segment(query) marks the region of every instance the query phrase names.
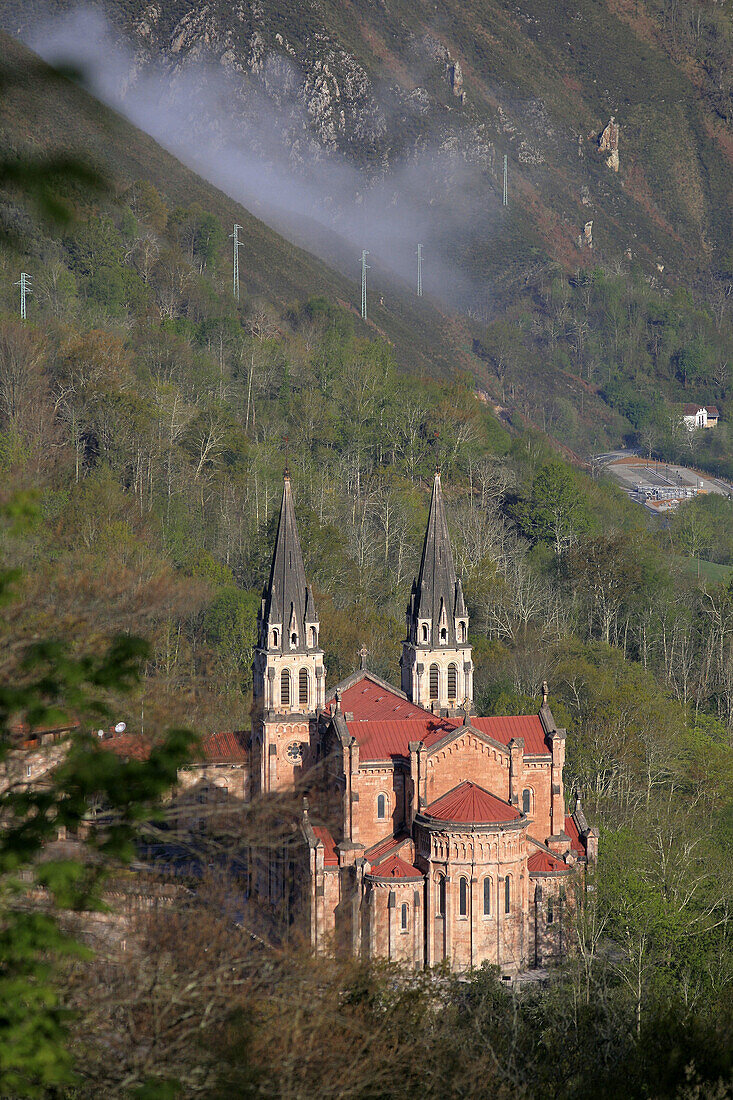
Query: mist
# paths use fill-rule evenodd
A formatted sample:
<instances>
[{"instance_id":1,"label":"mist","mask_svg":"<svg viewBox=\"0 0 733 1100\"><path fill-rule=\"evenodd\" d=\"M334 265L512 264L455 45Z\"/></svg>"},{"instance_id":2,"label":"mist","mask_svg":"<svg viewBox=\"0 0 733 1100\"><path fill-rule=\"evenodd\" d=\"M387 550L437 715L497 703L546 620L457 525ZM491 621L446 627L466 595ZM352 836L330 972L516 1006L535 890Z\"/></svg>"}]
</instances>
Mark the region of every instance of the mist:
<instances>
[{"instance_id":1,"label":"mist","mask_svg":"<svg viewBox=\"0 0 733 1100\"><path fill-rule=\"evenodd\" d=\"M370 250L371 288L379 293L379 278L388 272L415 287L417 242L423 243L423 282L426 293L453 307L464 309L486 304L486 288L464 266L465 251L491 238L494 214L491 189L485 178L486 167L446 149L445 134L421 142L422 147L388 162L358 168L346 153L319 145L298 91L303 75L294 62L277 54L262 75L243 73L209 62L176 59L175 68L163 59L136 52L99 10L84 6L63 14L38 18L24 36L27 45L51 64L72 64L83 72L86 86L98 98L125 116L186 164L290 240L358 279L361 249ZM378 125L395 130L401 120L389 117L390 105L378 104ZM467 197L476 195L487 197L476 207Z\"/></svg>"}]
</instances>

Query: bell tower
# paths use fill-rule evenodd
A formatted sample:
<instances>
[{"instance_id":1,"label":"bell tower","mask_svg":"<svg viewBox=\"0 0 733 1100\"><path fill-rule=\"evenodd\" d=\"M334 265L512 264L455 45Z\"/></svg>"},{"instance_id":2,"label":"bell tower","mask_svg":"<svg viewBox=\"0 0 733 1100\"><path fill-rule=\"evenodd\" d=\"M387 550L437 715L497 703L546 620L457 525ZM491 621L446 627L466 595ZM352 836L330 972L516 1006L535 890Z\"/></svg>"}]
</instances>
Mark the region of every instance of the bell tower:
<instances>
[{"instance_id":1,"label":"bell tower","mask_svg":"<svg viewBox=\"0 0 733 1100\"><path fill-rule=\"evenodd\" d=\"M407 632L401 659L401 687L412 702L439 713L457 714L466 701L473 706L473 677L472 648L468 642L469 621L460 580L456 575L443 501L440 474L436 469L429 516L418 577L413 583L407 611Z\"/></svg>"},{"instance_id":2,"label":"bell tower","mask_svg":"<svg viewBox=\"0 0 733 1100\"><path fill-rule=\"evenodd\" d=\"M258 618L258 638L253 663L253 712L252 717L253 785L263 792L291 787L311 762L311 728L314 724L317 710L325 706L325 672L319 640L320 624L312 592L306 581L289 475L286 470L278 527L269 579L264 591Z\"/></svg>"}]
</instances>

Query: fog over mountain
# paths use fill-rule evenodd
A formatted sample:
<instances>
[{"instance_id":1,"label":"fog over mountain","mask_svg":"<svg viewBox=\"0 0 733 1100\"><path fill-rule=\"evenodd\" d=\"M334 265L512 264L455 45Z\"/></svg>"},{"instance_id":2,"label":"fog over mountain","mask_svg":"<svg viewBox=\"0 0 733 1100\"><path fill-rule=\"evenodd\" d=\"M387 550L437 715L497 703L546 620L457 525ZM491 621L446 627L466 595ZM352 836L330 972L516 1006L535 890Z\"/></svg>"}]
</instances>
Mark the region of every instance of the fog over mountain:
<instances>
[{"instance_id":1,"label":"fog over mountain","mask_svg":"<svg viewBox=\"0 0 733 1100\"><path fill-rule=\"evenodd\" d=\"M82 71L88 88L100 99L115 108L193 168L288 237L358 278L361 249L368 249L375 279L386 268L412 285L416 282L416 243L423 242L425 292L456 306L470 307L487 300L488 287L479 285L461 269L460 254L477 237L490 238L497 199L482 181L482 165L473 157L440 147L436 138L389 162L358 166L345 149L326 149L313 134L312 119L297 92L303 80L295 62L281 59L258 80L196 57L171 66L161 58L137 53L101 11L86 6L37 20L23 35L30 47L51 64L71 64ZM478 204L467 201L473 193L480 197ZM386 113L377 111L382 125Z\"/></svg>"}]
</instances>

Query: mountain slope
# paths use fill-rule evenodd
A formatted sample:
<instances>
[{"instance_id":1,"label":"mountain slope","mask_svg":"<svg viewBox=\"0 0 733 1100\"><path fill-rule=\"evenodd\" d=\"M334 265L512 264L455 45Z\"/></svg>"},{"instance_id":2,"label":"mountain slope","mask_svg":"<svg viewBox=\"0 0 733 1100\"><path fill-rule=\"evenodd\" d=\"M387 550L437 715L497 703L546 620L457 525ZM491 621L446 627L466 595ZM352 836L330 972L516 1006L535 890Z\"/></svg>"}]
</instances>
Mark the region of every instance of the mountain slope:
<instances>
[{"instance_id":1,"label":"mountain slope","mask_svg":"<svg viewBox=\"0 0 733 1100\"><path fill-rule=\"evenodd\" d=\"M193 91L196 105L189 118L191 128L229 130L282 169L316 180L327 201L312 200L317 216L347 235L356 209L344 195L339 176L329 181L316 166L328 155L358 168L365 195L396 173L397 208L408 222L414 213L405 191L427 212L422 230L430 252L449 263L457 275L430 288L444 299L492 317L494 300L511 295L543 255L571 269L590 260L582 228L591 220L594 252L610 262L631 254L647 273L685 282L709 266L720 267L730 239L730 172L732 152L725 45L731 38L725 19L697 13L697 42L709 43L702 65L682 33L694 9L681 4L674 40L654 2L525 0L520 6L499 0L443 0L429 7L415 0L352 4L332 0L224 2L105 0L103 8L136 51L128 83L132 86L159 71L170 85L171 100ZM396 241L394 231L379 237L378 202L363 234L365 245L382 252L396 271L412 271L414 245ZM14 1L6 6L5 24L41 42L54 39L55 26ZM209 59L230 100L224 124L203 95L208 74L191 68ZM618 174L607 167L597 139L612 115L620 126ZM509 159L510 207L501 209L503 155ZM71 0L54 0L43 11L73 12ZM402 177L405 164L416 166L420 179ZM260 127L264 111L268 119L266 135Z\"/></svg>"},{"instance_id":2,"label":"mountain slope","mask_svg":"<svg viewBox=\"0 0 733 1100\"><path fill-rule=\"evenodd\" d=\"M52 94L45 94L37 79L39 63L25 47L0 31L0 45L8 81L0 108L0 140L8 152L44 154L60 151L75 154L103 168L118 193L140 178L150 181L174 203L198 203L231 227L236 221L241 227L240 278L243 297L272 303L283 309L292 302L323 294L356 310L360 300L360 288L353 278L345 278L312 255L290 243L233 200L180 163L149 136L94 99L87 91L65 79L52 79ZM450 320L424 298L421 302L383 274L384 305L370 301L370 324L363 327L365 335L383 334L394 346L397 360L404 369L435 376L448 375L480 366L471 351L469 332L460 320Z\"/></svg>"}]
</instances>

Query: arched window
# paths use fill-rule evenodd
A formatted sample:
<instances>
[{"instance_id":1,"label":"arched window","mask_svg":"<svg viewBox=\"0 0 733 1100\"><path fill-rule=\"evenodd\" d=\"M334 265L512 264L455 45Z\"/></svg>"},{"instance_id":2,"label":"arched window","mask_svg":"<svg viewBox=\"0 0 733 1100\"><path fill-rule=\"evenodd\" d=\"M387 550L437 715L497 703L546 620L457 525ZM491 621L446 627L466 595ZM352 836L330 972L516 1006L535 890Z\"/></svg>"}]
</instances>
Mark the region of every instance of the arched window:
<instances>
[{"instance_id":1,"label":"arched window","mask_svg":"<svg viewBox=\"0 0 733 1100\"><path fill-rule=\"evenodd\" d=\"M437 916L443 917L445 914L446 888L446 881L444 875L440 875L437 877L436 902L435 912Z\"/></svg>"},{"instance_id":2,"label":"arched window","mask_svg":"<svg viewBox=\"0 0 733 1100\"><path fill-rule=\"evenodd\" d=\"M447 640L447 630L444 626L440 632L440 640L441 644L446 644Z\"/></svg>"},{"instance_id":3,"label":"arched window","mask_svg":"<svg viewBox=\"0 0 733 1100\"><path fill-rule=\"evenodd\" d=\"M529 815L532 810L532 790L527 788L522 791L522 810L524 814Z\"/></svg>"},{"instance_id":4,"label":"arched window","mask_svg":"<svg viewBox=\"0 0 733 1100\"><path fill-rule=\"evenodd\" d=\"M387 816L387 812L388 800L386 794L380 793L377 799L377 816L378 820L385 820Z\"/></svg>"},{"instance_id":5,"label":"arched window","mask_svg":"<svg viewBox=\"0 0 733 1100\"><path fill-rule=\"evenodd\" d=\"M466 639L466 625L464 621L460 621L458 631L459 642L465 643Z\"/></svg>"},{"instance_id":6,"label":"arched window","mask_svg":"<svg viewBox=\"0 0 733 1100\"><path fill-rule=\"evenodd\" d=\"M315 627L310 627L310 643L311 649L317 645L317 631Z\"/></svg>"},{"instance_id":7,"label":"arched window","mask_svg":"<svg viewBox=\"0 0 733 1100\"><path fill-rule=\"evenodd\" d=\"M436 700L439 698L439 670L437 664L431 664L429 672L429 684L430 700Z\"/></svg>"},{"instance_id":8,"label":"arched window","mask_svg":"<svg viewBox=\"0 0 733 1100\"><path fill-rule=\"evenodd\" d=\"M279 644L279 632L277 628L274 628L272 632L272 643L274 648L277 648Z\"/></svg>"},{"instance_id":9,"label":"arched window","mask_svg":"<svg viewBox=\"0 0 733 1100\"><path fill-rule=\"evenodd\" d=\"M511 912L511 876L507 875L505 881L505 913L508 914Z\"/></svg>"},{"instance_id":10,"label":"arched window","mask_svg":"<svg viewBox=\"0 0 733 1100\"><path fill-rule=\"evenodd\" d=\"M297 632L293 631L291 634L291 648L296 648L298 644L298 639Z\"/></svg>"},{"instance_id":11,"label":"arched window","mask_svg":"<svg viewBox=\"0 0 733 1100\"><path fill-rule=\"evenodd\" d=\"M401 906L401 931L405 932L408 930L409 922L409 907L408 903L403 903Z\"/></svg>"},{"instance_id":12,"label":"arched window","mask_svg":"<svg viewBox=\"0 0 733 1100\"><path fill-rule=\"evenodd\" d=\"M465 877L461 877L459 881L459 916L464 917L468 916L468 881Z\"/></svg>"},{"instance_id":13,"label":"arched window","mask_svg":"<svg viewBox=\"0 0 733 1100\"><path fill-rule=\"evenodd\" d=\"M423 643L427 643L429 639L428 625L423 622L421 629L421 639Z\"/></svg>"},{"instance_id":14,"label":"arched window","mask_svg":"<svg viewBox=\"0 0 733 1100\"><path fill-rule=\"evenodd\" d=\"M455 700L457 696L457 683L458 679L457 672L457 666L452 662L448 667L447 674L448 696L451 699Z\"/></svg>"},{"instance_id":15,"label":"arched window","mask_svg":"<svg viewBox=\"0 0 733 1100\"><path fill-rule=\"evenodd\" d=\"M486 877L483 882L483 916L490 916L491 912L492 878Z\"/></svg>"},{"instance_id":16,"label":"arched window","mask_svg":"<svg viewBox=\"0 0 733 1100\"><path fill-rule=\"evenodd\" d=\"M301 668L299 674L299 705L302 706L307 707L309 699L309 679L308 670L305 668Z\"/></svg>"},{"instance_id":17,"label":"arched window","mask_svg":"<svg viewBox=\"0 0 733 1100\"><path fill-rule=\"evenodd\" d=\"M552 896L549 896L547 904L547 924L549 925L554 922L554 900Z\"/></svg>"},{"instance_id":18,"label":"arched window","mask_svg":"<svg viewBox=\"0 0 733 1100\"><path fill-rule=\"evenodd\" d=\"M289 670L285 669L281 672L280 685L280 701L283 706L289 706L291 701L290 686L290 674Z\"/></svg>"}]
</instances>

